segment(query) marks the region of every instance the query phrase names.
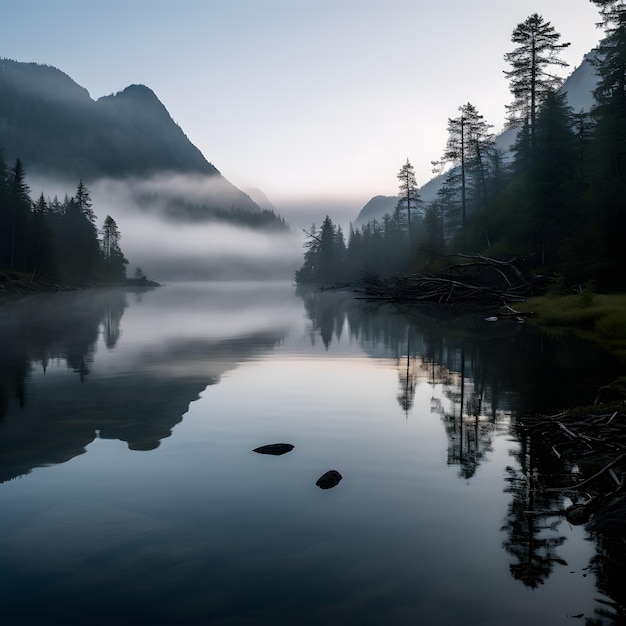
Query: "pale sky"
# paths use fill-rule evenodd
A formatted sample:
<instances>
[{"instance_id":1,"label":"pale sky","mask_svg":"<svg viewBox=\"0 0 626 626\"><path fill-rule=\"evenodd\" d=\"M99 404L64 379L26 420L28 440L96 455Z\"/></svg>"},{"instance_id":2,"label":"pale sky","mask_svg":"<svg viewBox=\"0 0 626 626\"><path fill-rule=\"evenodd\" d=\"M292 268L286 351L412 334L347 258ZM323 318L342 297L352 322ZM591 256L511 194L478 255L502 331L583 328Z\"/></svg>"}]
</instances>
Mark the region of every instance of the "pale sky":
<instances>
[{"instance_id":1,"label":"pale sky","mask_svg":"<svg viewBox=\"0 0 626 626\"><path fill-rule=\"evenodd\" d=\"M0 57L55 66L88 90L93 99L120 91L133 82L150 86L189 138L228 180L240 188L260 187L284 216L294 206L319 202L339 207L354 206L355 214L374 195L395 195L398 171L407 158L413 163L420 186L432 177L430 162L439 158L445 146L447 118L457 116L459 106L470 101L498 132L502 128L506 104L511 101L502 55L514 48L510 37L515 26L537 11L572 45L561 55L571 66L561 72L568 75L601 37L597 11L589 0L427 0L69 0L0 0Z\"/></svg>"}]
</instances>

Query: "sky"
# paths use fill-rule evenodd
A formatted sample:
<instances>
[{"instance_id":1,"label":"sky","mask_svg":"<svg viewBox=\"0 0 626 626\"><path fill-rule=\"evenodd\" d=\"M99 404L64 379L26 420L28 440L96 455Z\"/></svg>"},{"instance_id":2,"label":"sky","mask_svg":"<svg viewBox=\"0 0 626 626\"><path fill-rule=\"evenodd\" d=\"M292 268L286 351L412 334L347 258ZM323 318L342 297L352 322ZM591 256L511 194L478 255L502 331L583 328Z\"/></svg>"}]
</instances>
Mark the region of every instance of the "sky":
<instances>
[{"instance_id":1,"label":"sky","mask_svg":"<svg viewBox=\"0 0 626 626\"><path fill-rule=\"evenodd\" d=\"M536 11L571 44L560 56L571 65L560 73L568 75L601 38L597 10L589 0L449 0L443 3L427 0L0 0L0 57L55 66L88 90L93 100L122 90L131 83L150 86L188 137L230 182L240 188L259 187L283 215L317 206L355 214L372 196L397 194L397 172L408 159L414 167L419 186L433 177L431 161L440 157L445 147L447 119L458 115L458 107L470 101L497 133L504 126L505 105L511 101L503 55L514 48L510 36L515 27Z\"/></svg>"}]
</instances>

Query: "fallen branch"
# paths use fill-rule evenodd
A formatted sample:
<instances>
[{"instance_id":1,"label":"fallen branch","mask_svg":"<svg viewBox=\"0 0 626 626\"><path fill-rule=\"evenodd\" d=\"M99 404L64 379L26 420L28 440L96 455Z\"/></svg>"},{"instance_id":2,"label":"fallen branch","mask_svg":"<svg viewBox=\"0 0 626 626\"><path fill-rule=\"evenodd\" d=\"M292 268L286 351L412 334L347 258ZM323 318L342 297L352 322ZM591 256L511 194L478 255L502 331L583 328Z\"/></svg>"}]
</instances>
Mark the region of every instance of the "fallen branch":
<instances>
[{"instance_id":1,"label":"fallen branch","mask_svg":"<svg viewBox=\"0 0 626 626\"><path fill-rule=\"evenodd\" d=\"M604 467L599 471L592 476L585 480L575 485L567 487L557 487L547 488L546 491L554 491L573 490L577 490L590 484L621 461L626 458L626 452L610 462ZM618 479L618 486L620 482Z\"/></svg>"}]
</instances>

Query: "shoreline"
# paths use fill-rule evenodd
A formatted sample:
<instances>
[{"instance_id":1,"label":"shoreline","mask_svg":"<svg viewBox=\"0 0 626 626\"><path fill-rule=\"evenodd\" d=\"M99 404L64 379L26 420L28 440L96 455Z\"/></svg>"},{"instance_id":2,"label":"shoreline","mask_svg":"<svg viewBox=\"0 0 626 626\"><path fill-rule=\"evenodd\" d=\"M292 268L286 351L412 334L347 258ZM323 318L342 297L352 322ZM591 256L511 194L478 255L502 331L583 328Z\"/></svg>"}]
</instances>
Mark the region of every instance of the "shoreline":
<instances>
[{"instance_id":1,"label":"shoreline","mask_svg":"<svg viewBox=\"0 0 626 626\"><path fill-rule=\"evenodd\" d=\"M125 281L107 282L92 282L81 284L69 284L38 276L33 276L20 272L5 270L0 270L0 299L16 296L35 295L41 293L56 293L76 291L92 288L123 287L159 287L161 284L146 278L138 279L128 277Z\"/></svg>"}]
</instances>

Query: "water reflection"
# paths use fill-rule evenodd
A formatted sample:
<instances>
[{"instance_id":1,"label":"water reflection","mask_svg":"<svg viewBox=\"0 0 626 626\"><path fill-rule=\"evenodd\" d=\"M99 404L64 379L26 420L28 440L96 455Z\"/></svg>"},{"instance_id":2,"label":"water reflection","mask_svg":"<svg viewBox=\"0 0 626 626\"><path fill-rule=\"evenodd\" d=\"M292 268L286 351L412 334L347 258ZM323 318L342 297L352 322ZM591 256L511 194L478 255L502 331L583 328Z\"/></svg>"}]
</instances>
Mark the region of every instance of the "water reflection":
<instances>
[{"instance_id":1,"label":"water reflection","mask_svg":"<svg viewBox=\"0 0 626 626\"><path fill-rule=\"evenodd\" d=\"M626 589L624 582L626 575L626 545L623 537L611 537L600 535L595 535L594 540L597 552L591 562L590 570L596 574L598 591L606 596L608 600L601 603L595 612L601 620L609 619L611 624L626 624Z\"/></svg>"},{"instance_id":2,"label":"water reflection","mask_svg":"<svg viewBox=\"0 0 626 626\"><path fill-rule=\"evenodd\" d=\"M412 409L416 391L420 381L428 383L433 390L431 409L441 417L448 439L448 464L459 466L459 476L465 479L470 479L491 450L493 435L508 427L508 417L547 410L563 400L562 389L546 388L546 369L552 370L554 362L564 358L559 350L546 350L547 338L527 327L513 322L496 325L484 323L484 313L472 314L413 308L371 305L354 299L350 294L300 291L311 324L310 329L312 343L318 333L327 349L333 341L340 342L344 333L359 341L365 350L374 357L383 357L395 360L398 373L397 402L407 416ZM588 354L594 378L585 379L590 388L594 388L608 368L594 351L582 347L582 352ZM570 377L565 391L573 388L575 362L566 360L556 376ZM579 385L575 392L581 398L584 391Z\"/></svg>"},{"instance_id":3,"label":"water reflection","mask_svg":"<svg viewBox=\"0 0 626 626\"><path fill-rule=\"evenodd\" d=\"M536 588L547 580L556 564L567 565L566 561L559 556L557 548L563 545L565 538L558 531L563 519L558 512L556 517L553 512L565 509L562 496L557 492L549 492L542 488L543 475L551 475L551 469L545 467L546 458L542 459L535 448L532 437L522 428L516 427L516 433L519 447L513 454L519 467L508 466L506 479L508 484L507 491L511 496L507 519L503 529L508 534L503 546L513 559L510 568L511 575L528 587Z\"/></svg>"},{"instance_id":4,"label":"water reflection","mask_svg":"<svg viewBox=\"0 0 626 626\"><path fill-rule=\"evenodd\" d=\"M432 384L450 385L450 374L455 380L454 402L463 403L462 413L494 415L502 411L512 411L517 415L556 411L566 406L587 403L616 371L616 363L592 344L572 337L551 337L527 325L507 320L496 324L485 323L485 312L466 313L462 311L372 304L356 299L349 293L299 290L310 322L310 341L314 344L318 335L327 348L334 342L339 343L345 334L358 341L371 356L397 359L399 375L398 401L403 407L411 404L411 390L417 380L430 376Z\"/></svg>"},{"instance_id":5,"label":"water reflection","mask_svg":"<svg viewBox=\"0 0 626 626\"><path fill-rule=\"evenodd\" d=\"M34 472L24 483L5 485L0 563L17 592L10 608L16 616L33 588L58 617L75 601L82 612L105 594L109 599L101 624L118 612L138 624L142 613L174 623L295 623L306 613L301 623L488 623L527 624L554 600L539 592L543 586L570 603L570 585L553 581L571 558L571 533L561 514L567 503L561 494L543 488L559 469L538 439L521 428L518 416L587 401L615 373L609 360L581 342L561 342L514 323L485 324L483 315L440 314L431 310L373 306L342 293L300 292L296 299L290 286L172 287L139 295L116 290L33 298L0 306L0 480L9 480L45 465L58 464L82 454L95 438L123 440L133 450L153 450L184 420L168 443L152 454L133 454L97 440L83 458L52 471ZM597 552L585 573L595 573L604 602L598 618L622 615L623 542L594 536ZM508 598L523 611L508 620ZM182 605L189 612L186 620L176 613ZM85 479L75 477L76 466L86 473Z\"/></svg>"},{"instance_id":6,"label":"water reflection","mask_svg":"<svg viewBox=\"0 0 626 626\"><path fill-rule=\"evenodd\" d=\"M144 345L132 347L128 354L109 363L105 353L114 352L122 343L122 320L131 302L138 306L143 302L144 294L113 289L45 295L7 302L0 308L0 483L27 473L33 468L64 462L84 452L87 445L97 437L125 441L132 450L154 450L182 419L189 406L207 386L215 384L223 374L247 359L273 349L283 341L288 330L269 323L244 320L236 329L199 326L178 309L176 324L168 328L161 323L171 309L177 310L176 297L143 314L140 325L157 330ZM208 311L224 305L217 299L195 301L200 310ZM87 387L82 393L76 384Z\"/></svg>"},{"instance_id":7,"label":"water reflection","mask_svg":"<svg viewBox=\"0 0 626 626\"><path fill-rule=\"evenodd\" d=\"M459 467L459 477L465 480L472 478L493 449L493 437L499 433L509 433L518 446L511 452L512 462L506 469L506 491L511 498L502 528L505 538L502 545L511 558L509 569L512 577L533 590L546 582L557 565L568 565L559 552L566 540L563 531L564 511L569 502L558 492L545 490L546 485L553 484L556 469L554 458L520 426L520 417L591 403L598 388L614 378L619 371L618 364L594 346L575 338L554 338L512 321L494 325L484 323L485 314L434 313L430 308L378 306L356 301L347 294L332 294L301 291L300 295L311 320L310 333L318 332L327 348L347 333L373 356L385 356L395 360L398 373L398 391L396 399L408 419L419 383L425 382L432 387L431 412L440 416L448 439L447 463ZM619 619L625 610L623 587L615 583L624 572L623 564L626 551L624 541L594 535L598 553L589 568L600 575L599 590L611 598L597 614L602 618Z\"/></svg>"},{"instance_id":8,"label":"water reflection","mask_svg":"<svg viewBox=\"0 0 626 626\"><path fill-rule=\"evenodd\" d=\"M413 405L418 381L417 360L411 356L411 327L407 329L407 344L406 355L404 359L398 359L399 392L396 398L398 403L407 416Z\"/></svg>"}]
</instances>

